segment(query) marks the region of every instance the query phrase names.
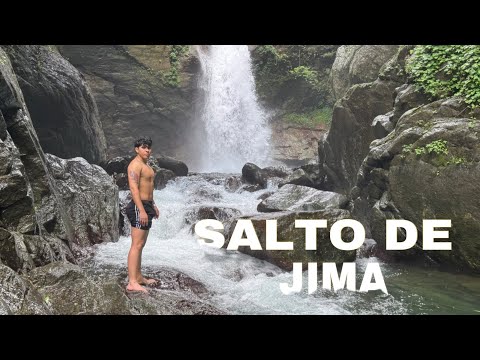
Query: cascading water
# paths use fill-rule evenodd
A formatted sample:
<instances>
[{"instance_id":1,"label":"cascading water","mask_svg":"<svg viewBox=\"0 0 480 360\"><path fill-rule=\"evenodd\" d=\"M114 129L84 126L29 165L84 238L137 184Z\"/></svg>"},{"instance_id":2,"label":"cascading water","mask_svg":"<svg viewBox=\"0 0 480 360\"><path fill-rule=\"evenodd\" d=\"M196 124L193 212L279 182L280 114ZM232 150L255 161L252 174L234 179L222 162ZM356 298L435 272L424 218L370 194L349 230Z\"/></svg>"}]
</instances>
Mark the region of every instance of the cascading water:
<instances>
[{"instance_id":1,"label":"cascading water","mask_svg":"<svg viewBox=\"0 0 480 360\"><path fill-rule=\"evenodd\" d=\"M245 163L252 162L261 167L270 165L270 149L269 145L271 132L267 122L267 116L258 103L255 91L255 83L251 65L250 53L247 46L233 45L216 45L218 46L197 47L202 71L199 83L199 91L203 94L196 121L203 127L202 131L203 136L195 141L202 146L197 149L202 154L198 165L192 164L194 170L201 172L240 172Z\"/></svg>"},{"instance_id":2,"label":"cascading water","mask_svg":"<svg viewBox=\"0 0 480 360\"><path fill-rule=\"evenodd\" d=\"M206 285L212 293L211 302L217 307L232 313L251 314L338 314L361 313L402 313L406 311L401 302L390 295L378 295L374 298L369 294L340 291L336 294L319 289L316 295L308 295L305 288L300 294L283 295L279 285L282 281L291 284L292 275L269 263L238 252L210 248L198 243L195 235L191 233L192 223L196 223L199 219L188 220L192 211L202 206L232 208L239 210L242 215L257 214L258 197L265 192L275 190L275 186L252 193L240 189L234 192L228 190L226 184L227 175L217 175L213 178L206 174L182 177L169 182L166 188L154 192L155 203L159 205L160 217L158 221L154 220L142 258L142 266L146 271L166 267L180 271ZM95 263L125 269L127 256L131 241L129 237L121 237L120 242L101 244L95 256ZM384 275L388 284L388 271Z\"/></svg>"},{"instance_id":3,"label":"cascading water","mask_svg":"<svg viewBox=\"0 0 480 360\"><path fill-rule=\"evenodd\" d=\"M269 184L269 188L251 193L240 189L234 192L228 189L228 175L199 174L176 178L163 189L154 191L154 199L160 210L160 220L154 220L142 258L142 267L146 275L161 268L170 268L183 273L203 283L212 294L210 300L217 308L236 314L365 314L472 313L480 311L478 307L479 284L478 277L440 272L429 269L399 268L391 264L382 263L376 258L357 258L357 290L360 285L367 262L380 262L382 271L389 294L384 294L379 291L364 293L341 290L337 292L322 289L320 275L318 290L312 295L307 294L306 277L304 273L304 289L299 293L284 296L280 289L280 283L292 283L292 275L269 263L238 252L212 248L199 244L191 229L198 220L191 217L192 211L202 206L232 208L239 210L243 216L257 214L258 197L268 191L276 190L276 186ZM118 243L106 243L99 245L93 261L95 269L108 268L125 273L127 256L131 242L131 238L122 236ZM451 286L445 287L446 282Z\"/></svg>"}]
</instances>

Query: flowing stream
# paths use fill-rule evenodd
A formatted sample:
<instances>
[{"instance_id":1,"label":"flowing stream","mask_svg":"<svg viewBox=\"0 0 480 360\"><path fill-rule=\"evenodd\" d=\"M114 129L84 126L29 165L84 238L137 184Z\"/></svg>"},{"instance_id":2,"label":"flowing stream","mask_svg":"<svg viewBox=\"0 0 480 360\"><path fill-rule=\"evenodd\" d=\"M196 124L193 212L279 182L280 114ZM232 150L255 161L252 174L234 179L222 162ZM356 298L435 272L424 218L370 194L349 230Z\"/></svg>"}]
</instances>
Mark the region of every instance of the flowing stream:
<instances>
[{"instance_id":1,"label":"flowing stream","mask_svg":"<svg viewBox=\"0 0 480 360\"><path fill-rule=\"evenodd\" d=\"M269 263L238 252L210 248L198 243L195 236L190 231L192 225L186 222L192 209L202 206L213 206L239 209L245 215L257 213L258 196L267 191L275 190L276 186L269 183L269 188L252 193L239 189L233 193L224 183L231 174L196 174L185 177L179 177L169 182L166 188L153 192L161 214L160 219L154 221L143 254L142 267L152 270L165 267L180 271L205 284L212 294L210 300L216 307L235 314L476 314L480 312L480 278L473 276L452 274L429 269L429 270L379 263L389 295L376 291L363 293L341 290L336 293L321 288L321 275L317 292L308 296L306 285L300 294L283 295L278 284L285 282L291 284L293 275ZM125 269L127 256L130 245L130 238L122 236L118 243L107 243L99 245L94 260L97 265ZM381 262L375 258L357 259L357 290L360 286L363 272L368 262Z\"/></svg>"}]
</instances>

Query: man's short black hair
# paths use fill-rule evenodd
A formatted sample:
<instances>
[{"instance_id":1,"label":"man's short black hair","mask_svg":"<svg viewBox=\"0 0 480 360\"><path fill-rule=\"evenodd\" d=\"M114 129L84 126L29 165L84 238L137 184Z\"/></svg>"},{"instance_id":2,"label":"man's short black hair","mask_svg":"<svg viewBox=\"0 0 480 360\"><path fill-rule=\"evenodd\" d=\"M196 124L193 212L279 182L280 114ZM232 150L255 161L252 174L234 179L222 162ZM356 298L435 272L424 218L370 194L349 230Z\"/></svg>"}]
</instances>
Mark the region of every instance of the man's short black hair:
<instances>
[{"instance_id":1,"label":"man's short black hair","mask_svg":"<svg viewBox=\"0 0 480 360\"><path fill-rule=\"evenodd\" d=\"M142 137L136 140L134 144L134 147L140 147L142 145L148 145L150 148L152 145L152 141L150 137L146 136L144 137Z\"/></svg>"}]
</instances>

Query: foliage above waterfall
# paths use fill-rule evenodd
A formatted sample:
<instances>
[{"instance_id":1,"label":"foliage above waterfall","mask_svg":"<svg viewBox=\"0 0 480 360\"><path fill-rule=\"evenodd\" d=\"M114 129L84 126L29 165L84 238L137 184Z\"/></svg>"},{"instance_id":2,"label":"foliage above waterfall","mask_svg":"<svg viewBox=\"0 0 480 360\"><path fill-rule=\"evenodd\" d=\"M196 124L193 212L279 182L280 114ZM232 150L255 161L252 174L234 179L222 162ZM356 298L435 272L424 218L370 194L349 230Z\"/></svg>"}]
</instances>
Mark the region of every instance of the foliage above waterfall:
<instances>
[{"instance_id":1,"label":"foliage above waterfall","mask_svg":"<svg viewBox=\"0 0 480 360\"><path fill-rule=\"evenodd\" d=\"M436 98L442 98L454 95L459 95L465 97L465 102L473 108L480 106L480 45L444 45L440 46L426 45L422 45L414 48L410 57L407 62L407 71L418 85L428 94Z\"/></svg>"},{"instance_id":2,"label":"foliage above waterfall","mask_svg":"<svg viewBox=\"0 0 480 360\"><path fill-rule=\"evenodd\" d=\"M252 54L258 95L267 105L278 108L279 107L289 112L293 111L302 113L333 104L333 100L330 87L328 83L328 77L338 46L334 45L317 45L313 46L301 45L290 45L280 46L264 45L256 48Z\"/></svg>"}]
</instances>

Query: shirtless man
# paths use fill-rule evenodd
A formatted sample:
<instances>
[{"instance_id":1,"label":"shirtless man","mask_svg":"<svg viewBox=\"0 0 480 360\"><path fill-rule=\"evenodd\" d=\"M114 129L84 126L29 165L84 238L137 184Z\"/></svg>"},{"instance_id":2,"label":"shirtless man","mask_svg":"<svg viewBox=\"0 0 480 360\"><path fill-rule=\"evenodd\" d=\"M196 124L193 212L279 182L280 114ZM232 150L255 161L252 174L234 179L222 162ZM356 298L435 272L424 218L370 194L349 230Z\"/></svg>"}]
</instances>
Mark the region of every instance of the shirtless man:
<instances>
[{"instance_id":1,"label":"shirtless man","mask_svg":"<svg viewBox=\"0 0 480 360\"><path fill-rule=\"evenodd\" d=\"M145 245L148 234L151 227L153 218L158 219L159 215L159 211L153 200L154 180L154 170L146 163L151 154L152 140L148 137L144 137L137 140L133 145L137 155L130 163L127 170L129 185L132 197L132 201L126 206L126 214L131 223L131 230L132 242L128 257L128 274L129 282L126 288L129 291L137 291L149 293L142 285L150 285L156 283L156 279L146 279L141 273L141 257L143 248Z\"/></svg>"}]
</instances>

